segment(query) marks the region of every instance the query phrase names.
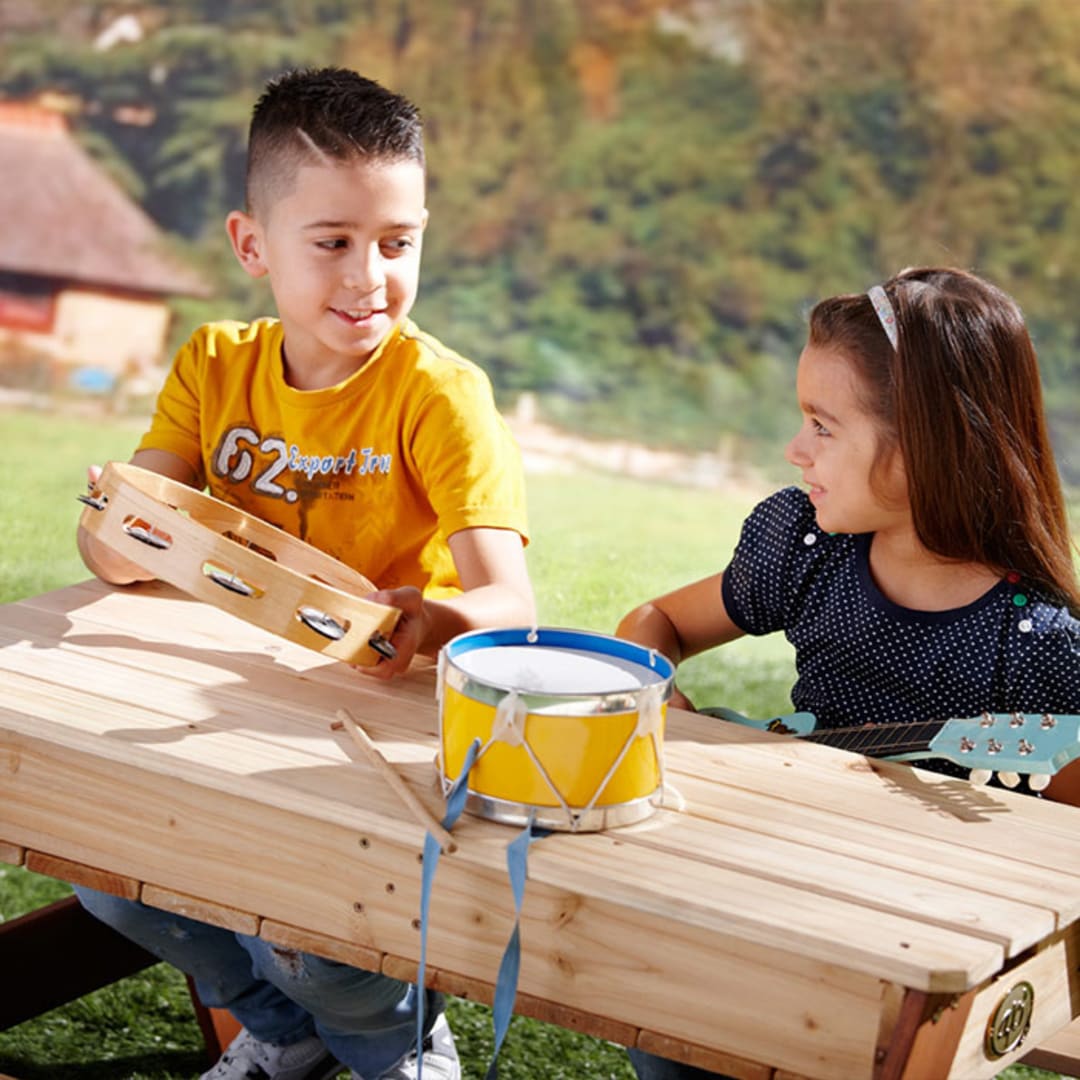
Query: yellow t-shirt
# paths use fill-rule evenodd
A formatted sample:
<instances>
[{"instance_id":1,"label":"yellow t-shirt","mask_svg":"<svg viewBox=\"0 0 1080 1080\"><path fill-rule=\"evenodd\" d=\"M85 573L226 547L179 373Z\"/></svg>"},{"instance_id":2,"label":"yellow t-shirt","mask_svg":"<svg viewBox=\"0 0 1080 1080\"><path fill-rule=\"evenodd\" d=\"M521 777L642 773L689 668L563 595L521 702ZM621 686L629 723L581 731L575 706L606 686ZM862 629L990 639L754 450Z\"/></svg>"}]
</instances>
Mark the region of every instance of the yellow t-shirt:
<instances>
[{"instance_id":1,"label":"yellow t-shirt","mask_svg":"<svg viewBox=\"0 0 1080 1080\"><path fill-rule=\"evenodd\" d=\"M283 378L281 324L274 318L247 323L224 321L201 326L178 352L157 403L152 423L138 448L170 451L188 462L205 480L211 494L288 531L361 572L382 589L413 584L430 596L450 595L461 590L447 541L454 532L471 527L508 528L527 538L524 485L519 450L494 405L489 379L480 368L444 347L409 321L393 331L360 370L336 386L308 392L289 387Z\"/></svg>"}]
</instances>

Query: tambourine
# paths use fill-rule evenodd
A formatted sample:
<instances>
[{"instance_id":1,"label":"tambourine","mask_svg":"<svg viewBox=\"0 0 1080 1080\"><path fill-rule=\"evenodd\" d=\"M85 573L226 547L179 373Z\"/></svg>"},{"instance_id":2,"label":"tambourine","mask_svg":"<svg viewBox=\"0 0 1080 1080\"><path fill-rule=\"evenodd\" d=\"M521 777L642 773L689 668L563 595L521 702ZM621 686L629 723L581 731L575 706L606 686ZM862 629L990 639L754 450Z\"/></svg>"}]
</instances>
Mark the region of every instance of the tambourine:
<instances>
[{"instance_id":1,"label":"tambourine","mask_svg":"<svg viewBox=\"0 0 1080 1080\"><path fill-rule=\"evenodd\" d=\"M240 509L163 475L129 464L109 462L88 494L77 496L86 505L79 523L93 536L156 577L197 598L282 637L336 659L367 667L397 655L389 640L400 615L399 609L361 598L376 588L365 576L318 549Z\"/></svg>"}]
</instances>

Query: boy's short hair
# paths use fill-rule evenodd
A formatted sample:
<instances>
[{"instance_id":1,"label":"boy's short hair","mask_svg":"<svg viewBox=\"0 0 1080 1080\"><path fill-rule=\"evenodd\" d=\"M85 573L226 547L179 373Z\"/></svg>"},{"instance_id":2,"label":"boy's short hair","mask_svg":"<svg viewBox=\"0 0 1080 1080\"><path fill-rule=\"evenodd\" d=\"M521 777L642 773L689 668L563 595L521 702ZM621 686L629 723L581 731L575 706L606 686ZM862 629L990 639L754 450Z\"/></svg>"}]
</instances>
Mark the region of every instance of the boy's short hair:
<instances>
[{"instance_id":1,"label":"boy's short hair","mask_svg":"<svg viewBox=\"0 0 1080 1080\"><path fill-rule=\"evenodd\" d=\"M389 162L412 161L424 167L422 123L418 108L407 99L350 70L339 68L290 70L271 80L254 107L249 132L246 180L246 202L250 213L263 213L292 188L297 170L305 164L352 161L360 157Z\"/></svg>"}]
</instances>

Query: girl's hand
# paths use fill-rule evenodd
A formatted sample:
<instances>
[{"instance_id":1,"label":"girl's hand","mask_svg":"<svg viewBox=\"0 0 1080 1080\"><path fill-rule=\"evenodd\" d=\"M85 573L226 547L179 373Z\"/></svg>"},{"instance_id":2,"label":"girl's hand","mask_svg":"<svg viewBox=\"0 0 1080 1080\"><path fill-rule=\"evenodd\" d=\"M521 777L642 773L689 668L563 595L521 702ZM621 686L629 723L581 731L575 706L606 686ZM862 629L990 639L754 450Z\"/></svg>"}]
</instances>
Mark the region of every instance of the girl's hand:
<instances>
[{"instance_id":1,"label":"girl's hand","mask_svg":"<svg viewBox=\"0 0 1080 1080\"><path fill-rule=\"evenodd\" d=\"M689 711L696 711L695 705L673 684L671 697L668 702L669 707L677 708Z\"/></svg>"},{"instance_id":2,"label":"girl's hand","mask_svg":"<svg viewBox=\"0 0 1080 1080\"><path fill-rule=\"evenodd\" d=\"M373 667L356 667L363 673L385 680L407 671L414 656L427 639L430 628L430 618L421 591L411 585L395 589L379 590L367 595L365 599L397 608L402 612L390 640L398 655L392 660L382 659Z\"/></svg>"}]
</instances>

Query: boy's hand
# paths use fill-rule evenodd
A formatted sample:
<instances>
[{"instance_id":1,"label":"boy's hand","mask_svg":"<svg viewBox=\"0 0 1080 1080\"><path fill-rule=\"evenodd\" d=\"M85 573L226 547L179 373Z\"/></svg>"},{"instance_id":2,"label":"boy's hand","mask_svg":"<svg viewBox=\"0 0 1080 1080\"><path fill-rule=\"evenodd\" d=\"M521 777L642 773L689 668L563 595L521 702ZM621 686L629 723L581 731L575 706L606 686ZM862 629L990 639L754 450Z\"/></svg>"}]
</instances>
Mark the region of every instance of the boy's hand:
<instances>
[{"instance_id":1,"label":"boy's hand","mask_svg":"<svg viewBox=\"0 0 1080 1080\"><path fill-rule=\"evenodd\" d=\"M154 576L142 567L118 554L115 550L88 532L79 525L77 537L78 549L87 568L97 576L110 584L123 585L141 581L153 580ZM186 461L172 452L153 449L135 451L130 463L199 489L204 485L204 478ZM91 489L97 485L102 471L101 467L92 464L86 471Z\"/></svg>"},{"instance_id":2,"label":"boy's hand","mask_svg":"<svg viewBox=\"0 0 1080 1080\"><path fill-rule=\"evenodd\" d=\"M80 525L77 534L77 545L85 565L99 578L111 584L123 585L141 581L153 580L154 575L135 563L125 558L109 546L91 534ZM91 490L96 487L102 471L100 466L92 465L87 468L88 485Z\"/></svg>"},{"instance_id":3,"label":"boy's hand","mask_svg":"<svg viewBox=\"0 0 1080 1080\"><path fill-rule=\"evenodd\" d=\"M425 598L416 587L377 590L365 598L397 607L403 614L390 640L398 652L397 658L363 670L384 679L405 671L417 652L434 658L441 646L461 633L486 627L535 625L535 605L525 563L522 539L518 533L509 529L475 527L460 530L449 537L449 544L462 587L462 593L444 598Z\"/></svg>"},{"instance_id":4,"label":"boy's hand","mask_svg":"<svg viewBox=\"0 0 1080 1080\"><path fill-rule=\"evenodd\" d=\"M398 655L392 660L384 659L374 666L356 669L381 679L388 679L407 670L414 656L427 639L430 631L430 618L421 591L411 585L394 589L380 590L367 595L364 599L398 608L402 613L390 640Z\"/></svg>"}]
</instances>

